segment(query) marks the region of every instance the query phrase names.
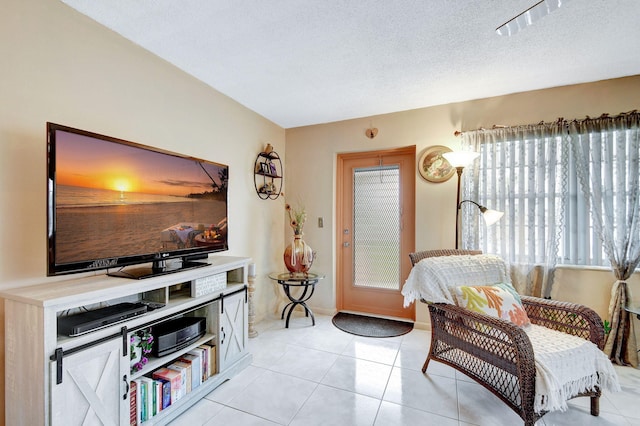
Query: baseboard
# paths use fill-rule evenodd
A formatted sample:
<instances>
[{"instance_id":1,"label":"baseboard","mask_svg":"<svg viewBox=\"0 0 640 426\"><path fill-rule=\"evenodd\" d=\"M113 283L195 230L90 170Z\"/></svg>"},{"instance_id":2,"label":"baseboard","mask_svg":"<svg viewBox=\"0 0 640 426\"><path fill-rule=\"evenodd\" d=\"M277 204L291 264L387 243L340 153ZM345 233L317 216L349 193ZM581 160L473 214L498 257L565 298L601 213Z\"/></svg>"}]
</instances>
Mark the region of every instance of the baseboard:
<instances>
[{"instance_id":1,"label":"baseboard","mask_svg":"<svg viewBox=\"0 0 640 426\"><path fill-rule=\"evenodd\" d=\"M428 322L415 322L414 324L414 328L417 329L429 331L431 331L430 323Z\"/></svg>"},{"instance_id":2,"label":"baseboard","mask_svg":"<svg viewBox=\"0 0 640 426\"><path fill-rule=\"evenodd\" d=\"M337 312L338 311L334 308L328 308L310 307L310 308L314 314L325 315L330 316L334 316Z\"/></svg>"}]
</instances>

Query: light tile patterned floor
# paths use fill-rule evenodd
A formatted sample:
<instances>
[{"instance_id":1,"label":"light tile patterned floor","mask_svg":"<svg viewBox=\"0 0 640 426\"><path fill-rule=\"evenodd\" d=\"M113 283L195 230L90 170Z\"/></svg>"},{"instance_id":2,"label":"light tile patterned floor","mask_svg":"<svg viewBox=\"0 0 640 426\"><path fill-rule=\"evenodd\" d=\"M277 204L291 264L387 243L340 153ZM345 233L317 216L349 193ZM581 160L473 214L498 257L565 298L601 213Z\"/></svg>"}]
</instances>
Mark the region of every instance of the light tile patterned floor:
<instances>
[{"instance_id":1,"label":"light tile patterned floor","mask_svg":"<svg viewBox=\"0 0 640 426\"><path fill-rule=\"evenodd\" d=\"M520 418L487 390L467 377L440 363L432 362L425 376L420 371L429 346L429 332L416 329L404 336L380 339L354 336L334 328L329 316L316 315L316 327L311 327L309 318L299 317L292 318L289 330L284 328L284 320L265 320L258 325L259 336L249 340L249 349L253 356L253 364L237 376L219 387L171 424L175 426L281 425L302 426L325 425L372 425L503 426L522 425ZM616 366L623 391L618 393L605 392L600 402L600 417L589 415L589 398L572 399L569 411L549 413L537 423L542 426L640 425L640 369Z\"/></svg>"}]
</instances>

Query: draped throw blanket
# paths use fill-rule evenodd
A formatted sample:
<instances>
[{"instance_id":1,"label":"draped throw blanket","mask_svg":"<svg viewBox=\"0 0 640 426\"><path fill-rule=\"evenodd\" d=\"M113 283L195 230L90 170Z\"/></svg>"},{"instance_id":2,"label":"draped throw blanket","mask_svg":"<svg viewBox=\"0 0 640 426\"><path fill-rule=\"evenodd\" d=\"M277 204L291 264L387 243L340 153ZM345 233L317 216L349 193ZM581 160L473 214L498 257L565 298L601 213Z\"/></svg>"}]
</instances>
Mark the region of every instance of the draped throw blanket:
<instances>
[{"instance_id":1,"label":"draped throw blanket","mask_svg":"<svg viewBox=\"0 0 640 426\"><path fill-rule=\"evenodd\" d=\"M450 256L433 259L423 259L414 266L402 290L404 298L404 307L408 306L413 302L420 299L433 303L442 303L455 304L454 293L455 286L491 284L510 282L508 273L504 262L500 257L493 255L464 255L460 256Z\"/></svg>"},{"instance_id":2,"label":"draped throw blanket","mask_svg":"<svg viewBox=\"0 0 640 426\"><path fill-rule=\"evenodd\" d=\"M535 412L550 411L564 411L568 408L567 401L572 397L586 390L593 390L596 386L613 391L620 391L620 386L614 369L608 358L592 343L581 338L536 325L532 325L524 329L534 348L536 369L536 396L534 408Z\"/></svg>"}]
</instances>

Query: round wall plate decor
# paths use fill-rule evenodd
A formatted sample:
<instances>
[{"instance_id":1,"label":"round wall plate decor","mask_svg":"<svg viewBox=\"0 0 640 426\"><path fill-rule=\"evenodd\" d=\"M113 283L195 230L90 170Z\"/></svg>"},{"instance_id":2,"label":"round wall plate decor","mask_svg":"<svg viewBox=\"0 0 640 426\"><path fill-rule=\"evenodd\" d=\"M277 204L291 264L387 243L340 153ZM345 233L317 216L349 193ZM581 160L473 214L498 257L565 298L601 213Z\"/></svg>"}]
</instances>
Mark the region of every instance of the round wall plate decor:
<instances>
[{"instance_id":1,"label":"round wall plate decor","mask_svg":"<svg viewBox=\"0 0 640 426\"><path fill-rule=\"evenodd\" d=\"M422 177L428 181L437 183L447 181L456 173L456 169L450 165L450 163L441 155L444 153L453 151L451 149L445 146L436 145L426 148L420 157L418 164L418 169Z\"/></svg>"}]
</instances>

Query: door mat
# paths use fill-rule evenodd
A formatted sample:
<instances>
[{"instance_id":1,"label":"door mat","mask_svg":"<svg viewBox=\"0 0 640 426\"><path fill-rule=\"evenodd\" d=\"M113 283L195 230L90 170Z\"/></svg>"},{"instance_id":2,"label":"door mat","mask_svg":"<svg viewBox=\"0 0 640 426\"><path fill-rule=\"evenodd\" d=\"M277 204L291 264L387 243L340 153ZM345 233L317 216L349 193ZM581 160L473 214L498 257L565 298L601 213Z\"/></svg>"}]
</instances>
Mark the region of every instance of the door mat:
<instances>
[{"instance_id":1,"label":"door mat","mask_svg":"<svg viewBox=\"0 0 640 426\"><path fill-rule=\"evenodd\" d=\"M403 335L409 332L413 329L413 323L374 317L339 312L332 319L333 324L339 329L351 334L368 337L391 337Z\"/></svg>"}]
</instances>

